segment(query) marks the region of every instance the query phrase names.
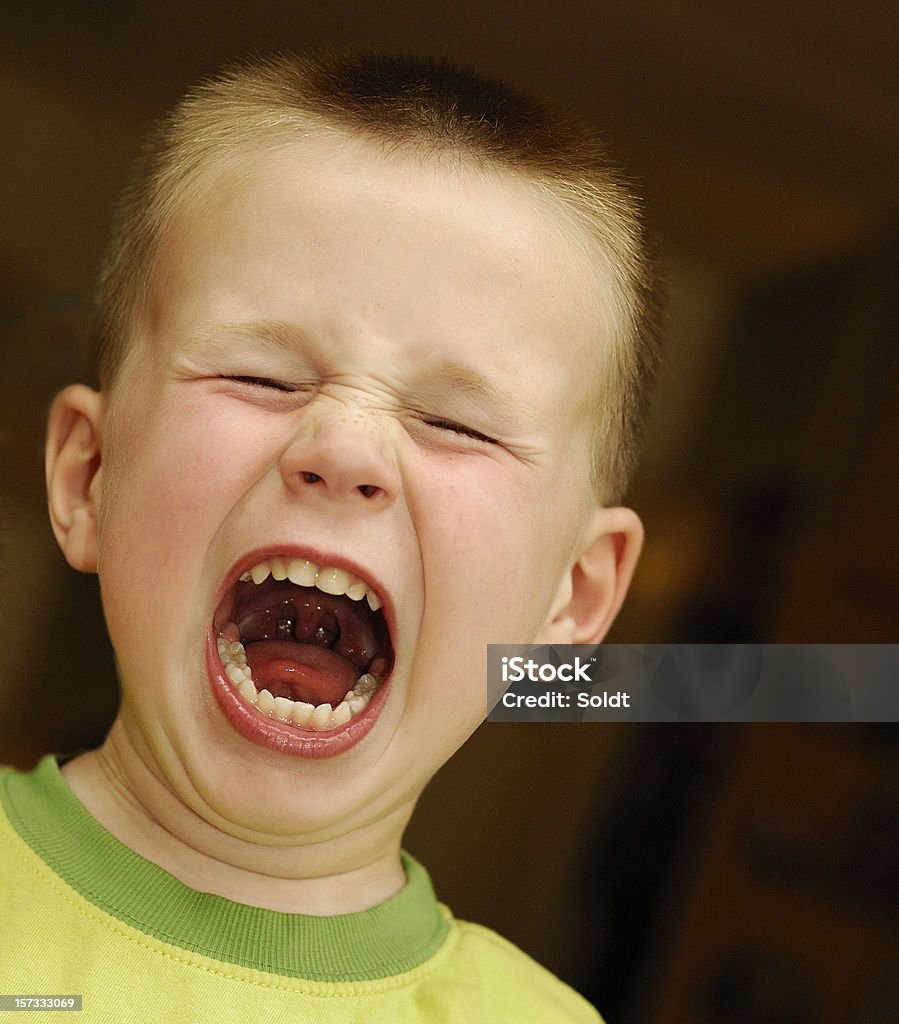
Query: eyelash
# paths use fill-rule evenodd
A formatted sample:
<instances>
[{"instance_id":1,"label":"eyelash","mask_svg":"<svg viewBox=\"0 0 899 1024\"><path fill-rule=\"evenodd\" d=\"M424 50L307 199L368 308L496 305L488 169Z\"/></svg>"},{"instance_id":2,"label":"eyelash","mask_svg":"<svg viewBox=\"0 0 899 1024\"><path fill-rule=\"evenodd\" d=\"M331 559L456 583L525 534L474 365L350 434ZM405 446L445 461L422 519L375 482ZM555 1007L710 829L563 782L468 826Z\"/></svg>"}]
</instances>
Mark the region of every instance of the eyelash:
<instances>
[{"instance_id":1,"label":"eyelash","mask_svg":"<svg viewBox=\"0 0 899 1024\"><path fill-rule=\"evenodd\" d=\"M299 389L291 384L273 379L260 377L236 375L225 378L233 381L246 384L252 386L274 390L285 393L293 393Z\"/></svg>"},{"instance_id":2,"label":"eyelash","mask_svg":"<svg viewBox=\"0 0 899 1024\"><path fill-rule=\"evenodd\" d=\"M496 440L473 429L446 419L422 417L422 422L428 426L489 444L497 444ZM252 386L273 390L284 393L293 393L299 390L296 386L279 380L261 377L238 375L228 376L227 379Z\"/></svg>"},{"instance_id":3,"label":"eyelash","mask_svg":"<svg viewBox=\"0 0 899 1024\"><path fill-rule=\"evenodd\" d=\"M496 440L475 430L445 419L435 418L423 418L424 423L435 428L464 436L476 440L491 444L497 444Z\"/></svg>"}]
</instances>

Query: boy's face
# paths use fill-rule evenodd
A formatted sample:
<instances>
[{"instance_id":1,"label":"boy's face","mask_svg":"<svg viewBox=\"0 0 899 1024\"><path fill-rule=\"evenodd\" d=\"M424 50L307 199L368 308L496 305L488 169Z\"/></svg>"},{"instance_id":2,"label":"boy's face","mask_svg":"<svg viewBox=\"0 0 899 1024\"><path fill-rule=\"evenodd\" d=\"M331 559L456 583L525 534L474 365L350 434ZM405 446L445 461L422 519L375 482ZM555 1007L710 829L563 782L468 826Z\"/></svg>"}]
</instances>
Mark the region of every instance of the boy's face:
<instances>
[{"instance_id":1,"label":"boy's face","mask_svg":"<svg viewBox=\"0 0 899 1024\"><path fill-rule=\"evenodd\" d=\"M526 184L416 157L384 157L362 143L337 136L259 152L208 180L199 201L175 217L162 249L149 312L133 344L139 346L106 411L101 469L93 487L101 508L99 567L103 602L121 676L124 727L135 752L188 806L233 834L338 835L407 809L428 779L480 722L486 711L486 644L559 639L546 625L566 602L573 568L593 508L586 492L587 428L582 411L591 380L601 288L548 210L538 208ZM223 673L215 637L237 625L256 673L256 683L318 704L374 654L392 667L367 708L349 723L321 733L266 717L246 703ZM276 558L349 569L367 582L382 603L388 641L363 601L237 580L254 566ZM369 652L346 657L335 631Z\"/></svg>"}]
</instances>

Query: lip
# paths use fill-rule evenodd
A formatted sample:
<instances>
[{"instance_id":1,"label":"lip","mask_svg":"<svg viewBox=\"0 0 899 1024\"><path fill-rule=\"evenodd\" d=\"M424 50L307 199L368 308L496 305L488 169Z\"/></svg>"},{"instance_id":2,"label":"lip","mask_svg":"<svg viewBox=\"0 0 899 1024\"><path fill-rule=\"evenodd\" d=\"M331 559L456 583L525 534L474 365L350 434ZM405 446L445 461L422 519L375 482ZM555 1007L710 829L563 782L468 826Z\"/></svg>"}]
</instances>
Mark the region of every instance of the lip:
<instances>
[{"instance_id":1,"label":"lip","mask_svg":"<svg viewBox=\"0 0 899 1024\"><path fill-rule=\"evenodd\" d=\"M228 573L218 592L207 636L206 651L207 672L215 699L231 726L246 739L265 748L299 758L320 759L339 755L359 743L373 728L385 704L391 682L393 667L361 714L346 724L328 732L311 732L266 716L243 701L225 675L217 649L216 613L229 591L233 589L242 575L254 566L273 557L306 559L319 565L344 569L363 579L377 594L395 653L396 643L394 606L391 596L371 572L350 559L317 549L286 544L258 548L241 557Z\"/></svg>"}]
</instances>

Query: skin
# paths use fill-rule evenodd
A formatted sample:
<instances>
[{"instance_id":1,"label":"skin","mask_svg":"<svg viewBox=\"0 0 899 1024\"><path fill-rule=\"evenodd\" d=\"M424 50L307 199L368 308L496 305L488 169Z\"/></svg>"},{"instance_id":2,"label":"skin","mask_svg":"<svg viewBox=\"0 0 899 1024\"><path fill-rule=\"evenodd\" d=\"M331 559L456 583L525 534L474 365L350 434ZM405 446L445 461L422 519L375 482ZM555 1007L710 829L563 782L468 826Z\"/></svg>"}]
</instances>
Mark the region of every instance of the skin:
<instances>
[{"instance_id":1,"label":"skin","mask_svg":"<svg viewBox=\"0 0 899 1024\"><path fill-rule=\"evenodd\" d=\"M64 777L91 813L126 844L192 886L254 905L318 915L368 908L401 888L400 838L422 788L486 715L485 644L492 642L596 642L606 633L627 589L642 539L640 522L630 509L597 507L586 490L585 367L596 344L604 283L591 265L573 260L554 211L536 201L529 185L510 176L403 154L387 156L355 139L329 135L252 153L208 176L202 199L179 212L166 235L148 312L135 336L133 354L111 396L76 385L58 396L49 421L48 470L51 517L60 546L74 568L99 572L102 600L121 675L122 709L103 748L67 764ZM213 699L204 654L220 589L237 561L256 548L288 545L350 558L385 590L395 609L395 666L384 710L366 738L335 758L306 760L265 749L236 734Z\"/></svg>"}]
</instances>

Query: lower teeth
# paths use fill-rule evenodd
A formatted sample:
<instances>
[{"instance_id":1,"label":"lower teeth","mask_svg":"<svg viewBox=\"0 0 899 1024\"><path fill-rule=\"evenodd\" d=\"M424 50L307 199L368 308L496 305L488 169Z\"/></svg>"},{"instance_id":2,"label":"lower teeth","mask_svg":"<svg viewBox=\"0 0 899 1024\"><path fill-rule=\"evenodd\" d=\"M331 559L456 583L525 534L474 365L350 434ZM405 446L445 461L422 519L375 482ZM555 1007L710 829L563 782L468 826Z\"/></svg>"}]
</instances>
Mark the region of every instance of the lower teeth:
<instances>
[{"instance_id":1,"label":"lower teeth","mask_svg":"<svg viewBox=\"0 0 899 1024\"><path fill-rule=\"evenodd\" d=\"M345 724L361 714L380 685L382 681L369 672L363 674L335 707L328 703L316 705L283 697L274 697L267 689L257 690L243 644L230 638L233 633L230 622L218 637L217 648L225 674L242 698L266 716L313 731L327 731Z\"/></svg>"}]
</instances>

